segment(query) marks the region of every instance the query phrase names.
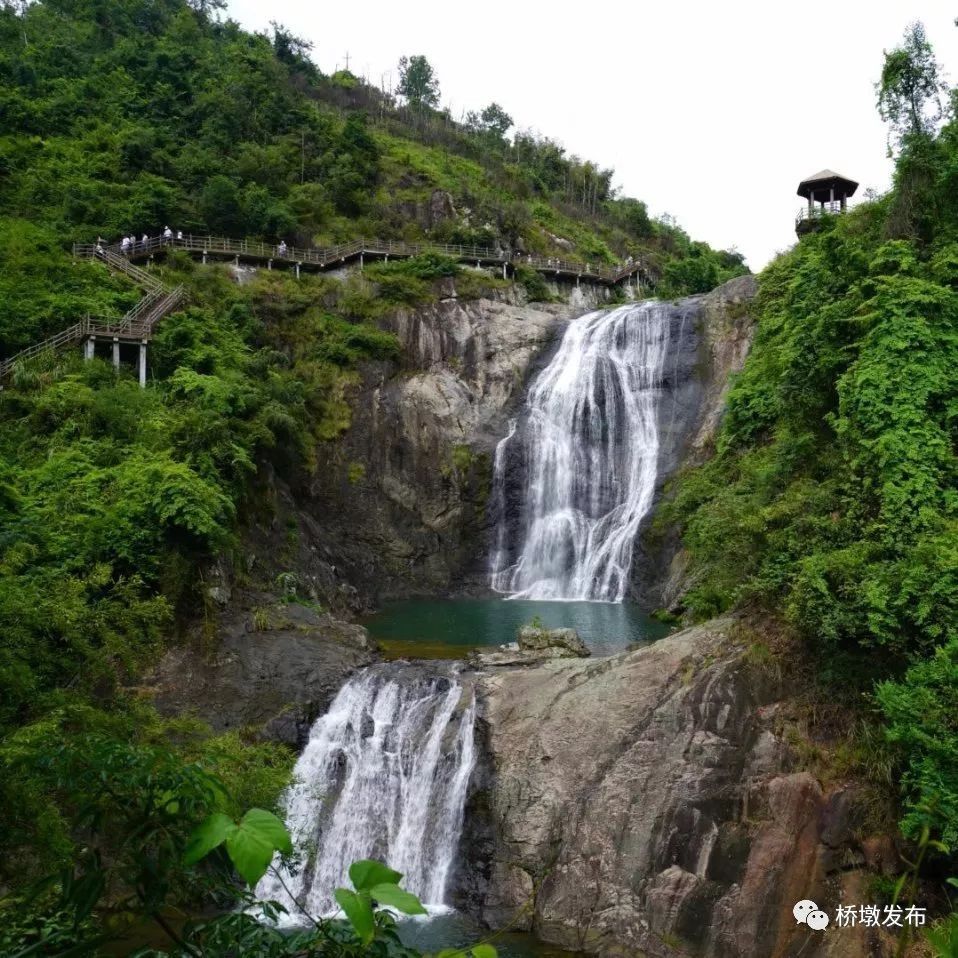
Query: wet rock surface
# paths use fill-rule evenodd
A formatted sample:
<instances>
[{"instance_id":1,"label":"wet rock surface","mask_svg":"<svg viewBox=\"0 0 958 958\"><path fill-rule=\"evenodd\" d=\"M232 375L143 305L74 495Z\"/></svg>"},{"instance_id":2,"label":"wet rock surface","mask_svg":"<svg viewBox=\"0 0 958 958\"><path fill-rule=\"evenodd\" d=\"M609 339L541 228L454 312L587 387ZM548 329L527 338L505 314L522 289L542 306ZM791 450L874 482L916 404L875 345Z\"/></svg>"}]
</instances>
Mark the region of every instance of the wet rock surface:
<instances>
[{"instance_id":1,"label":"wet rock surface","mask_svg":"<svg viewBox=\"0 0 958 958\"><path fill-rule=\"evenodd\" d=\"M151 697L158 710L164 715L191 715L206 721L214 730L251 729L261 737L301 748L316 717L322 714L350 674L375 660L374 647L365 629L296 603L277 603L274 598L268 605L235 610L223 616L211 650L197 642L168 651L142 690Z\"/></svg>"},{"instance_id":2,"label":"wet rock surface","mask_svg":"<svg viewBox=\"0 0 958 958\"><path fill-rule=\"evenodd\" d=\"M778 690L772 678L751 668L730 620L719 620L675 634L640 650L596 661L558 660L520 669L489 669L477 676L485 757L478 767L463 848L472 858L458 889L464 904L496 927L534 899L529 925L544 939L567 948L610 954L737 956L883 954L879 938L851 929L833 929L827 935L796 925L791 907L808 897L830 912L857 882L865 888L865 853L855 842L854 792L838 786L826 792L810 774L796 769L774 726Z\"/></svg>"}]
</instances>

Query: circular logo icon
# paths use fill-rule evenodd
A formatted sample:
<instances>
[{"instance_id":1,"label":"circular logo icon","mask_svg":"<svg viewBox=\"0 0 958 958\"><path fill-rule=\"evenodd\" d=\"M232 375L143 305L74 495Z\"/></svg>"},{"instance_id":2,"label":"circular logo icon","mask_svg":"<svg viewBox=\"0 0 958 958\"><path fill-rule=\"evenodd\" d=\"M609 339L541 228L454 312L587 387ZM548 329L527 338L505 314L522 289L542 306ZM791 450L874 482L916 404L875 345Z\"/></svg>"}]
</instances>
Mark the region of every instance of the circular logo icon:
<instances>
[{"instance_id":1,"label":"circular logo icon","mask_svg":"<svg viewBox=\"0 0 958 958\"><path fill-rule=\"evenodd\" d=\"M815 902L806 899L798 901L793 908L793 914L797 923L803 924L807 922L808 915L819 910Z\"/></svg>"},{"instance_id":2,"label":"circular logo icon","mask_svg":"<svg viewBox=\"0 0 958 958\"><path fill-rule=\"evenodd\" d=\"M823 930L829 925L829 917L827 913L821 910L814 910L809 913L805 919L807 926L815 930Z\"/></svg>"}]
</instances>

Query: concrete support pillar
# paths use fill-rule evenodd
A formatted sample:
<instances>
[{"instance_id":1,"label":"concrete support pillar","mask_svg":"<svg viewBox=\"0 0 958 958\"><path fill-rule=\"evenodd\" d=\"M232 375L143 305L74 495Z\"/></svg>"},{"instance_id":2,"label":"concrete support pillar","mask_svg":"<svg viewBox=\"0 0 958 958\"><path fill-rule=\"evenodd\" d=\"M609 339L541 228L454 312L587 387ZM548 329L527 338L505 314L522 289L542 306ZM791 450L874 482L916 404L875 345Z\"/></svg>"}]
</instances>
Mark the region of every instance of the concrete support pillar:
<instances>
[{"instance_id":1,"label":"concrete support pillar","mask_svg":"<svg viewBox=\"0 0 958 958\"><path fill-rule=\"evenodd\" d=\"M359 263L360 271L363 271L364 267L364 257L363 253L360 253L359 259Z\"/></svg>"},{"instance_id":2,"label":"concrete support pillar","mask_svg":"<svg viewBox=\"0 0 958 958\"><path fill-rule=\"evenodd\" d=\"M502 269L502 277L504 280L507 279L507 264L503 262Z\"/></svg>"},{"instance_id":3,"label":"concrete support pillar","mask_svg":"<svg viewBox=\"0 0 958 958\"><path fill-rule=\"evenodd\" d=\"M580 277L578 273L576 276L576 287L579 288L580 284Z\"/></svg>"},{"instance_id":4,"label":"concrete support pillar","mask_svg":"<svg viewBox=\"0 0 958 958\"><path fill-rule=\"evenodd\" d=\"M240 258L238 254L236 254L234 259L234 263L236 267L240 267Z\"/></svg>"},{"instance_id":5,"label":"concrete support pillar","mask_svg":"<svg viewBox=\"0 0 958 958\"><path fill-rule=\"evenodd\" d=\"M114 337L113 342L113 348L112 352L113 364L116 369L119 369L120 363L120 343L118 338Z\"/></svg>"},{"instance_id":6,"label":"concrete support pillar","mask_svg":"<svg viewBox=\"0 0 958 958\"><path fill-rule=\"evenodd\" d=\"M138 365L139 377L139 383L141 388L145 388L147 375L147 343L144 341L139 344L139 361Z\"/></svg>"},{"instance_id":7,"label":"concrete support pillar","mask_svg":"<svg viewBox=\"0 0 958 958\"><path fill-rule=\"evenodd\" d=\"M207 264L207 251L204 249L202 253L202 264L205 265Z\"/></svg>"},{"instance_id":8,"label":"concrete support pillar","mask_svg":"<svg viewBox=\"0 0 958 958\"><path fill-rule=\"evenodd\" d=\"M269 271L273 270L272 269L272 266L273 260L269 258L267 266Z\"/></svg>"},{"instance_id":9,"label":"concrete support pillar","mask_svg":"<svg viewBox=\"0 0 958 958\"><path fill-rule=\"evenodd\" d=\"M93 359L95 355L95 337L91 336L86 341L84 345L84 358L88 361Z\"/></svg>"},{"instance_id":10,"label":"concrete support pillar","mask_svg":"<svg viewBox=\"0 0 958 958\"><path fill-rule=\"evenodd\" d=\"M297 279L301 278L300 277L300 264L296 262L295 269L295 274Z\"/></svg>"}]
</instances>

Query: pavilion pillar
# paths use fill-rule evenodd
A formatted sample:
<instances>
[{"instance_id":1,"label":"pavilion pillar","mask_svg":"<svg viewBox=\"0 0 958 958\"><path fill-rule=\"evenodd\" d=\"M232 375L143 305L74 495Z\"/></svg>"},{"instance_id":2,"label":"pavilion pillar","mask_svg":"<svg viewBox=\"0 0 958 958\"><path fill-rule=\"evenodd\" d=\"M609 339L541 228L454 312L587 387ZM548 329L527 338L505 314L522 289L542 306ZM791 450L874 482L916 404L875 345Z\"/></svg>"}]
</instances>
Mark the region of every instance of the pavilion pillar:
<instances>
[{"instance_id":1,"label":"pavilion pillar","mask_svg":"<svg viewBox=\"0 0 958 958\"><path fill-rule=\"evenodd\" d=\"M119 369L120 363L120 343L118 337L114 337L113 341L112 358L115 369Z\"/></svg>"},{"instance_id":2,"label":"pavilion pillar","mask_svg":"<svg viewBox=\"0 0 958 958\"><path fill-rule=\"evenodd\" d=\"M830 191L830 196L829 205L831 211L834 207L834 186L831 186Z\"/></svg>"},{"instance_id":3,"label":"pavilion pillar","mask_svg":"<svg viewBox=\"0 0 958 958\"><path fill-rule=\"evenodd\" d=\"M140 388L145 388L147 375L147 343L144 341L139 344L139 361L138 366Z\"/></svg>"},{"instance_id":4,"label":"pavilion pillar","mask_svg":"<svg viewBox=\"0 0 958 958\"><path fill-rule=\"evenodd\" d=\"M84 345L84 358L88 361L93 359L95 355L95 336L90 336L86 341Z\"/></svg>"}]
</instances>

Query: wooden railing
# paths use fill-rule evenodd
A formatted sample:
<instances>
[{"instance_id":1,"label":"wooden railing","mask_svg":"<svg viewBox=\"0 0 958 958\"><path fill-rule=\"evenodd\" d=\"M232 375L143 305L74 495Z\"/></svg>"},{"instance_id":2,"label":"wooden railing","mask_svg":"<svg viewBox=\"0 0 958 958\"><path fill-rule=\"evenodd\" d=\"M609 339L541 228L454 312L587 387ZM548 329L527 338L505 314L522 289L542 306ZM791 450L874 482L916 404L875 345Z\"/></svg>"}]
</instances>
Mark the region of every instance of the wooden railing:
<instances>
[{"instance_id":1,"label":"wooden railing","mask_svg":"<svg viewBox=\"0 0 958 958\"><path fill-rule=\"evenodd\" d=\"M827 202L823 205L817 205L812 207L804 206L802 207L796 217L796 223L829 215L839 215L846 212L847 207L842 206L840 201Z\"/></svg>"},{"instance_id":2,"label":"wooden railing","mask_svg":"<svg viewBox=\"0 0 958 958\"><path fill-rule=\"evenodd\" d=\"M450 257L458 261L483 265L507 264L513 267L526 266L543 273L584 279L613 285L639 272L647 273L645 262L638 260L615 268L594 264L531 255L509 254L502 250L466 244L418 243L363 238L330 247L284 247L253 240L190 234L177 238L151 237L124 250L119 244L101 247L102 255L128 262L171 249L176 249L218 257L236 257L328 269L334 268L363 256L407 258L432 253ZM73 253L78 256L97 256L97 247L76 245Z\"/></svg>"},{"instance_id":3,"label":"wooden railing","mask_svg":"<svg viewBox=\"0 0 958 958\"><path fill-rule=\"evenodd\" d=\"M645 262L637 260L617 268L545 257L508 253L502 250L464 244L418 243L363 238L329 247L286 247L250 240L189 234L181 237L152 237L126 248L120 245L76 244L73 248L74 257L98 258L111 269L127 276L145 290L147 294L117 322L94 322L88 318L41 342L28 347L0 363L0 380L10 374L16 365L49 350L93 336L149 338L157 322L181 303L184 297L184 288L169 289L153 275L135 264L133 260L154 255L158 252L178 249L210 256L252 259L331 270L363 256L408 258L431 253L478 265L526 266L544 274L614 285L638 273L649 276Z\"/></svg>"},{"instance_id":4,"label":"wooden railing","mask_svg":"<svg viewBox=\"0 0 958 958\"><path fill-rule=\"evenodd\" d=\"M81 341L89 337L121 337L134 340L148 340L158 321L181 304L185 294L184 287L178 286L171 290L149 273L110 250L91 247L90 254L104 261L110 268L127 275L147 290L146 294L125 314L117 321L98 321L88 317L47 339L26 348L0 363L0 381L11 374L16 366L46 352Z\"/></svg>"}]
</instances>

